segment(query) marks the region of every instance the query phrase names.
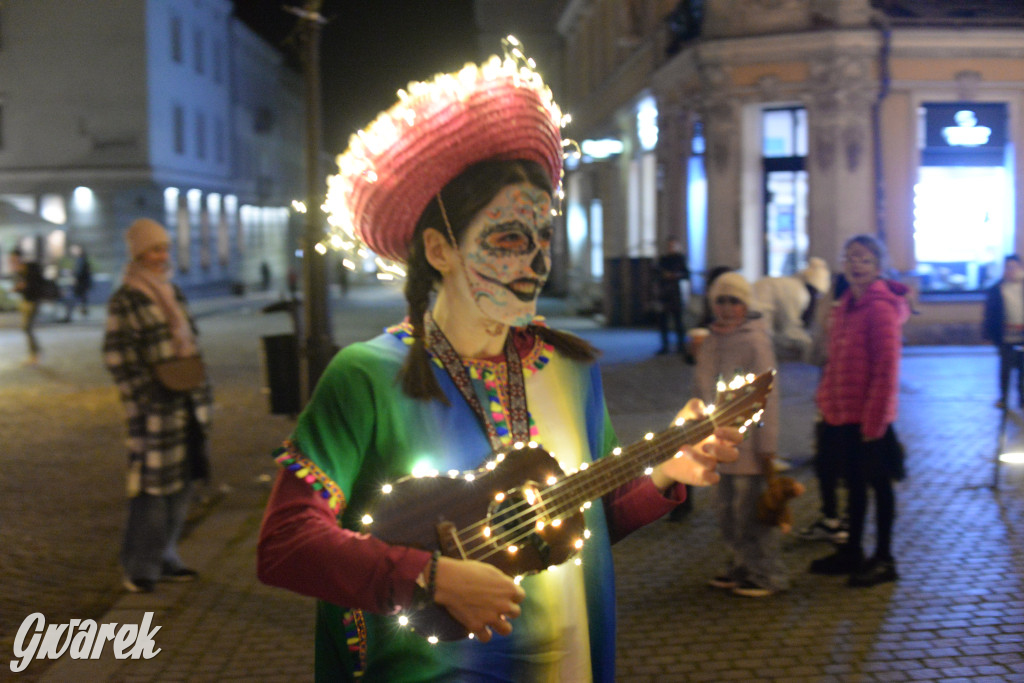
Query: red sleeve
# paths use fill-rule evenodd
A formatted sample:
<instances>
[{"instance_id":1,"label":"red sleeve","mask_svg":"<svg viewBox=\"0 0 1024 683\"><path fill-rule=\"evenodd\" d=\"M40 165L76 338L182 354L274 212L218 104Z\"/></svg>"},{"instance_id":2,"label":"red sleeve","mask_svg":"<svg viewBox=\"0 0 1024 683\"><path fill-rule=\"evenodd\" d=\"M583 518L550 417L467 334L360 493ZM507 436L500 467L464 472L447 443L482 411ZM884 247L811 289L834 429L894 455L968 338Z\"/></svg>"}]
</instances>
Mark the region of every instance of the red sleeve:
<instances>
[{"instance_id":1,"label":"red sleeve","mask_svg":"<svg viewBox=\"0 0 1024 683\"><path fill-rule=\"evenodd\" d=\"M604 502L611 542L615 543L637 529L662 517L686 499L686 487L682 484L676 484L664 493L655 486L650 478L644 475L620 487L606 496Z\"/></svg>"},{"instance_id":2,"label":"red sleeve","mask_svg":"<svg viewBox=\"0 0 1024 683\"><path fill-rule=\"evenodd\" d=\"M416 579L431 558L426 551L387 544L372 537L339 527L326 501L288 471L279 471L262 521L257 550L257 576L262 582L339 605L379 613L390 613L412 602Z\"/></svg>"}]
</instances>

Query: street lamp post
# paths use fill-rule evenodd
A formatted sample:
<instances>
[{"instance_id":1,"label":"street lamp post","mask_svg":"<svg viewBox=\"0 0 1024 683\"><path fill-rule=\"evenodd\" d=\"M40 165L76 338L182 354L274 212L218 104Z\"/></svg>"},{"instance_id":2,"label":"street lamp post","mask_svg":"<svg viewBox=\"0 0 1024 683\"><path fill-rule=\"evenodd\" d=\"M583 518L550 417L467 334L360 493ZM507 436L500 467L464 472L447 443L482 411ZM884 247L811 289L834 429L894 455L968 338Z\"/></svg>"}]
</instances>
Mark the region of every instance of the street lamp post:
<instances>
[{"instance_id":1,"label":"street lamp post","mask_svg":"<svg viewBox=\"0 0 1024 683\"><path fill-rule=\"evenodd\" d=\"M303 9L288 7L288 11L300 17L301 54L305 85L306 115L306 208L302 243L304 322L299 348L300 392L302 403L306 402L334 352L327 297L326 256L315 249L323 236L323 220L321 208L324 199L325 177L320 164L322 112L319 58L321 26L326 22L319 11L323 0L307 0Z\"/></svg>"}]
</instances>

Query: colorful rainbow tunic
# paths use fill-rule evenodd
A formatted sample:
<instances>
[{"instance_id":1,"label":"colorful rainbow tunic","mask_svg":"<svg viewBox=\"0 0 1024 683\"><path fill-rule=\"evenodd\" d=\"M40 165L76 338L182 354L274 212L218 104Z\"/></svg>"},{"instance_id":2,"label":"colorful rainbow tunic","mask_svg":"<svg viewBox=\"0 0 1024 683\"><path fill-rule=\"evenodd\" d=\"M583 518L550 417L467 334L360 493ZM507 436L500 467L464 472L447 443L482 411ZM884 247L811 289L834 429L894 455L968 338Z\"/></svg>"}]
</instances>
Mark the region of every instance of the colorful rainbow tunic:
<instances>
[{"instance_id":1,"label":"colorful rainbow tunic","mask_svg":"<svg viewBox=\"0 0 1024 683\"><path fill-rule=\"evenodd\" d=\"M614 592L611 553L603 506L595 503L585 514L590 534L579 566L572 562L525 578L522 584L527 596L510 637L495 636L488 644L469 639L432 645L418 635L397 627L396 617L365 613L355 618L350 610L323 602L317 606L317 680L345 680L360 668L358 650L363 648L362 680L397 682L412 681L614 681ZM349 345L331 361L292 436L293 450L316 464L304 476L325 496L346 501L340 520L346 529L361 530L360 517L382 486L421 468L442 472L478 469L491 450L480 421L437 361L433 370L451 404L410 399L395 378L407 354L410 328L404 323L369 341ZM565 359L535 336L530 351L522 358L532 437L570 470L612 449L616 444L605 405L598 367ZM480 401L491 413L500 434L505 439L505 362L472 360L465 363Z\"/></svg>"}]
</instances>

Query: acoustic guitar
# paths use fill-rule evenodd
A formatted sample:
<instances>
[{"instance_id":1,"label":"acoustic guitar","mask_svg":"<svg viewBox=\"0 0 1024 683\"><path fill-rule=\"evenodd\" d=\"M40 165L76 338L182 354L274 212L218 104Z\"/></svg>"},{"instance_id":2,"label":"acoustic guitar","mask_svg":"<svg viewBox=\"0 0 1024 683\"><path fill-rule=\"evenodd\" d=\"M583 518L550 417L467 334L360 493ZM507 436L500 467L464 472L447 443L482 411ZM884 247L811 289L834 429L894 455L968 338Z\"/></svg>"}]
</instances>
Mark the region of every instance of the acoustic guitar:
<instances>
[{"instance_id":1,"label":"acoustic guitar","mask_svg":"<svg viewBox=\"0 0 1024 683\"><path fill-rule=\"evenodd\" d=\"M738 426L742 432L758 423L775 375L774 369L757 376L750 375L719 383L716 400L700 419L677 420L670 428L619 449L567 475L552 456L534 443L517 443L510 451L494 453L480 469L446 476L409 476L385 487L363 519L364 531L390 544L441 552L444 556L488 562L515 579L567 562L581 549L588 535L582 513L593 501L643 474L649 474L657 464L679 455L681 447L701 442L721 426ZM401 623L433 642L467 638L468 631L440 605L432 603L410 609L401 616Z\"/></svg>"}]
</instances>

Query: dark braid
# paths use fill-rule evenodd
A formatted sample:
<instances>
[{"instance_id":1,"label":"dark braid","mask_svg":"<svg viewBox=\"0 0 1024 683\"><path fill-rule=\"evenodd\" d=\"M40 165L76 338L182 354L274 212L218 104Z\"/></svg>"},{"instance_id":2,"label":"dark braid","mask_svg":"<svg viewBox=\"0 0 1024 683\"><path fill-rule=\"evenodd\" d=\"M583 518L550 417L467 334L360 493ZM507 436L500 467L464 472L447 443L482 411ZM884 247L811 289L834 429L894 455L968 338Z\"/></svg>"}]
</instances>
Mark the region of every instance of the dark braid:
<instances>
[{"instance_id":1,"label":"dark braid","mask_svg":"<svg viewBox=\"0 0 1024 683\"><path fill-rule=\"evenodd\" d=\"M437 398L446 404L449 403L432 371L430 358L426 348L424 318L430 303L431 293L436 282L441 277L427 261L423 247L422 230L417 229L416 235L409 251L407 277L404 289L405 296L408 306L408 315L412 328L413 344L399 374L404 392L412 398L427 400Z\"/></svg>"},{"instance_id":2,"label":"dark braid","mask_svg":"<svg viewBox=\"0 0 1024 683\"><path fill-rule=\"evenodd\" d=\"M410 397L426 400L435 398L448 403L434 374L425 342L424 316L429 306L431 294L443 277L427 262L422 235L427 228L435 228L448 239L448 232L438 199L434 197L423 212L416 226L409 248L405 293L414 342L399 375L403 390ZM488 204L502 188L522 182L527 182L551 194L552 188L548 176L540 165L527 161L486 161L471 166L447 185L440 193L448 221L456 240L460 239L474 216ZM600 353L580 337L542 327L534 327L538 335L564 355L574 360L593 361Z\"/></svg>"}]
</instances>

